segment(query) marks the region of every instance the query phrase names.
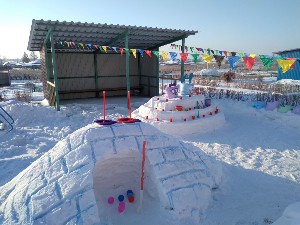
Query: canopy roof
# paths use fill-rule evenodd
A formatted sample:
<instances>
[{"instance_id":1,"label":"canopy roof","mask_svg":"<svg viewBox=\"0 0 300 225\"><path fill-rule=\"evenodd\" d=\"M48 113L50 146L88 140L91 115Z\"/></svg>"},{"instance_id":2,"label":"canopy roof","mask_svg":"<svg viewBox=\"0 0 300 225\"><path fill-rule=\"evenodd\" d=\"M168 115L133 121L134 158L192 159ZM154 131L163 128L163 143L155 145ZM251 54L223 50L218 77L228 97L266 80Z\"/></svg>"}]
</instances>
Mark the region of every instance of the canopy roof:
<instances>
[{"instance_id":1,"label":"canopy roof","mask_svg":"<svg viewBox=\"0 0 300 225\"><path fill-rule=\"evenodd\" d=\"M295 52L299 52L300 50L300 48L296 48L298 49L294 49L286 50L282 51L274 52L274 54L279 54L279 55L284 53Z\"/></svg>"},{"instance_id":2,"label":"canopy roof","mask_svg":"<svg viewBox=\"0 0 300 225\"><path fill-rule=\"evenodd\" d=\"M186 38L190 35L195 35L198 31L181 30L173 29L167 29L136 26L129 26L121 25L85 23L77 22L55 21L33 20L27 49L30 51L40 51L48 32L52 27L53 31L53 36L55 40L66 41L88 44L94 44L103 46L124 47L124 37L128 32L128 48L145 49L154 49L167 44Z\"/></svg>"}]
</instances>

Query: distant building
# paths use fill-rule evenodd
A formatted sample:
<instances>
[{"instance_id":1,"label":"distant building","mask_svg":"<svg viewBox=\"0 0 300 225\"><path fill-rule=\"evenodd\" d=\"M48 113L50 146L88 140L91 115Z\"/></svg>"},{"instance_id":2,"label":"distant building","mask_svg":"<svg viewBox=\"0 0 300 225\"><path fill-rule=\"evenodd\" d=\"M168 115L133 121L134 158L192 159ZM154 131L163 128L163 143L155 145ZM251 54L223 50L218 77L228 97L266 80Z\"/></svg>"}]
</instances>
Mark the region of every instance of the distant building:
<instances>
[{"instance_id":1,"label":"distant building","mask_svg":"<svg viewBox=\"0 0 300 225\"><path fill-rule=\"evenodd\" d=\"M296 61L294 64L294 68L289 70L285 73L282 73L282 71L280 67L278 67L278 73L277 80L286 79L300 80L300 63ZM274 53L286 58L284 57L291 58L300 58L300 48L297 49L287 50Z\"/></svg>"}]
</instances>

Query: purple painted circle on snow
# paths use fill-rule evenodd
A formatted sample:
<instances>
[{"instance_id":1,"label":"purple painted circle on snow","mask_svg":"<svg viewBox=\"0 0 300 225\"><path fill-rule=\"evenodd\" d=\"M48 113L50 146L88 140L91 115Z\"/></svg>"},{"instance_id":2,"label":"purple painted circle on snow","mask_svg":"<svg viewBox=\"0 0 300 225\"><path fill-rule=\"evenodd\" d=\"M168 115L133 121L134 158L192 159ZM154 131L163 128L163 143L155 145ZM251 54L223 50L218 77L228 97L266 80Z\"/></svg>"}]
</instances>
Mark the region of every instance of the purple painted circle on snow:
<instances>
[{"instance_id":1,"label":"purple painted circle on snow","mask_svg":"<svg viewBox=\"0 0 300 225\"><path fill-rule=\"evenodd\" d=\"M114 202L114 197L110 196L108 199L108 204L113 204Z\"/></svg>"}]
</instances>

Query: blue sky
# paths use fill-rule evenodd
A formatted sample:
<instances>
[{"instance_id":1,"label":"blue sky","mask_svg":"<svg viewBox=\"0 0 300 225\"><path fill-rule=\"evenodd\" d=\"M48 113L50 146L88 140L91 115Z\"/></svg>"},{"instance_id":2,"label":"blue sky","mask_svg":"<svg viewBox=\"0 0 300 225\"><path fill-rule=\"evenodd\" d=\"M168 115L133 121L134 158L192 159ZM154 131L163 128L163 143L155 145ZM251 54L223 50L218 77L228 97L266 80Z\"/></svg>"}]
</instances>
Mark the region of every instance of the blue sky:
<instances>
[{"instance_id":1,"label":"blue sky","mask_svg":"<svg viewBox=\"0 0 300 225\"><path fill-rule=\"evenodd\" d=\"M63 0L40 1L36 0L27 1L21 0L1 0L0 26L1 31L0 40L0 57L15 58L20 58L27 47L32 19L57 20L62 21L87 22L115 24L144 26L166 28L190 30L198 30L197 34L186 39L186 46L209 48L215 50L221 50L261 54L271 54L275 51L300 48L300 0L193 0L178 1L156 0L147 1L141 0L117 0L109 1L93 0L89 1Z\"/></svg>"}]
</instances>

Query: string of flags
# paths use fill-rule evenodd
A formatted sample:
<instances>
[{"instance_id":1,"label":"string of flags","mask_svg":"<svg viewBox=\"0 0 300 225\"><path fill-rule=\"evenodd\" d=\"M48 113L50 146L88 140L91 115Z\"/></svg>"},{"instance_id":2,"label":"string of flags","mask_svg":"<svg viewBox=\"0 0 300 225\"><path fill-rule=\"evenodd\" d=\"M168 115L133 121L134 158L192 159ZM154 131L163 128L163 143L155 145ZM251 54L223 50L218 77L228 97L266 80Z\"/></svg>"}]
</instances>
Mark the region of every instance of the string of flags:
<instances>
[{"instance_id":1,"label":"string of flags","mask_svg":"<svg viewBox=\"0 0 300 225\"><path fill-rule=\"evenodd\" d=\"M212 59L216 59L215 60L220 69L221 64L225 57L227 58L229 64L231 69L234 69L237 62L238 62L242 59L248 69L251 70L257 59L256 54L241 53L217 50L205 49L185 46L186 53L181 53L164 51L160 51L137 49L122 48L118 47L104 46L93 44L89 44L79 43L67 41L59 41L55 40L54 44L56 48L65 48L98 50L106 54L108 50L111 50L122 55L125 54L129 56L132 54L136 59L138 52L143 58L145 54L151 58L153 54L157 57L161 56L166 63L167 57L170 56L173 61L177 61L178 57L184 62L188 59L188 55L192 57L195 64L201 57L206 63L211 63ZM258 55L258 57L266 69L269 70L275 58L283 73L287 72L289 70L294 68L294 64L297 60L300 64L300 58L286 58L279 56ZM172 49L177 49L181 50L183 46L179 45L171 44ZM191 53L188 53L189 49Z\"/></svg>"}]
</instances>

